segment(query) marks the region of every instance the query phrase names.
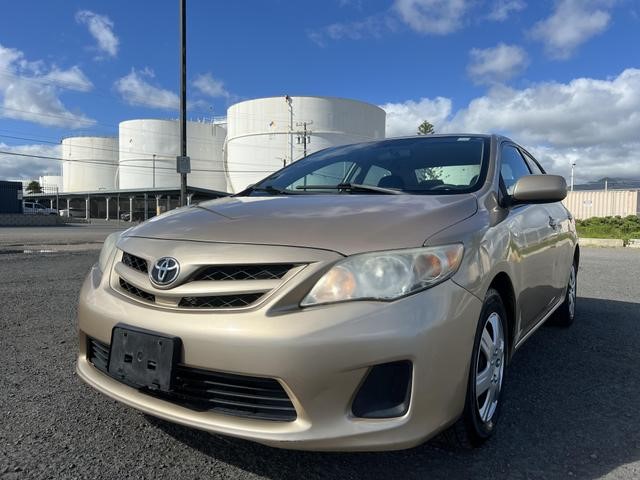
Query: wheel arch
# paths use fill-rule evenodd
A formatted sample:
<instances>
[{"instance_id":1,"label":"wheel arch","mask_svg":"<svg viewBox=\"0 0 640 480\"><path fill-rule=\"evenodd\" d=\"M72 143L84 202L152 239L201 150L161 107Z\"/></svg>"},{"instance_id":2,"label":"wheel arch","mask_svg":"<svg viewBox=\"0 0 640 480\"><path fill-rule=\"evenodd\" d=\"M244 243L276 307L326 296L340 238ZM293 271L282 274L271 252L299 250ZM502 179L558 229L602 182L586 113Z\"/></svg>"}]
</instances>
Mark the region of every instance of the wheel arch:
<instances>
[{"instance_id":1,"label":"wheel arch","mask_svg":"<svg viewBox=\"0 0 640 480\"><path fill-rule=\"evenodd\" d=\"M500 295L507 313L507 349L508 347L507 358L510 360L513 354L514 340L515 338L517 318L516 309L516 300L514 287L510 277L506 272L500 272L495 275L490 284L489 288L497 291Z\"/></svg>"}]
</instances>

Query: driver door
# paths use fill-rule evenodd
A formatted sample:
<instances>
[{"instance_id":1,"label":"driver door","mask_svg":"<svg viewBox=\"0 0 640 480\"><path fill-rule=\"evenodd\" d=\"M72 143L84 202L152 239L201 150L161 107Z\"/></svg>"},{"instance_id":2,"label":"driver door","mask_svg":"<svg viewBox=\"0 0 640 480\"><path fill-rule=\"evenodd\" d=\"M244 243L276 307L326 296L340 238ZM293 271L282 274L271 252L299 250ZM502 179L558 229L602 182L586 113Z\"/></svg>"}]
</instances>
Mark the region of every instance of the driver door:
<instances>
[{"instance_id":1,"label":"driver door","mask_svg":"<svg viewBox=\"0 0 640 480\"><path fill-rule=\"evenodd\" d=\"M511 261L516 263L514 269L520 293L517 301L520 314L520 328L523 334L532 328L547 313L555 298L555 289L553 283L553 276L555 256L555 231L550 225L548 211L544 205L536 204L520 204L511 206L506 222L510 231ZM515 145L506 142L501 148L501 178L506 194L510 195L517 180L522 176L532 174L526 162Z\"/></svg>"}]
</instances>

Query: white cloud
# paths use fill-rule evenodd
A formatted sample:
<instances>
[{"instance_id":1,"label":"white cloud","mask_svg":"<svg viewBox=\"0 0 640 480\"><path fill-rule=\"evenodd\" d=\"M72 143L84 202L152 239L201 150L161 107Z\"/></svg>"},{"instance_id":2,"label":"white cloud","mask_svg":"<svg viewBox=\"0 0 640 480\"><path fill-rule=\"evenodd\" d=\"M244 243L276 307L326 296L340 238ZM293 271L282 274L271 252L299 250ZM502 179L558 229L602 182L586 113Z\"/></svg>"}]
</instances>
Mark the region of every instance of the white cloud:
<instances>
[{"instance_id":1,"label":"white cloud","mask_svg":"<svg viewBox=\"0 0 640 480\"><path fill-rule=\"evenodd\" d=\"M1 103L0 116L28 121L47 126L78 128L84 128L95 124L95 120L89 118L83 114L71 112L61 101L60 96L63 90L73 90L85 92L94 88L91 82L77 66L62 70L55 66L48 68L44 61L30 61L24 58L23 52L0 45L0 97Z\"/></svg>"},{"instance_id":2,"label":"white cloud","mask_svg":"<svg viewBox=\"0 0 640 480\"><path fill-rule=\"evenodd\" d=\"M144 77L153 78L154 76L153 71L147 68L141 71L137 71L132 68L131 72L127 75L119 79L114 83L114 87L124 101L128 104L158 109L177 110L180 103L178 95L172 91L156 86L148 82Z\"/></svg>"},{"instance_id":3,"label":"white cloud","mask_svg":"<svg viewBox=\"0 0 640 480\"><path fill-rule=\"evenodd\" d=\"M61 154L61 149L60 145L42 145L36 144L30 145L10 146L0 142L0 151L5 152L10 152L10 154L0 153L0 178L6 179L23 180L29 180L36 179L42 175L59 175L61 170L61 162L56 160L30 157L26 156L12 155L13 153L49 157L60 158Z\"/></svg>"},{"instance_id":4,"label":"white cloud","mask_svg":"<svg viewBox=\"0 0 640 480\"><path fill-rule=\"evenodd\" d=\"M307 37L323 48L330 39L334 41L343 39L358 40L368 38L379 38L386 34L398 31L400 25L404 24L416 32L423 34L443 35L451 33L459 29L463 24L464 18L473 4L473 0L394 0L391 9L374 14L355 21L345 22L336 22L318 29L307 31Z\"/></svg>"},{"instance_id":5,"label":"white cloud","mask_svg":"<svg viewBox=\"0 0 640 480\"><path fill-rule=\"evenodd\" d=\"M310 39L320 46L324 47L328 40L339 40L343 39L358 40L366 38L379 38L385 33L392 32L397 29L397 21L395 17L388 15L386 12L381 14L372 15L356 21L343 23L339 22L328 25L319 29L308 31L307 34Z\"/></svg>"},{"instance_id":6,"label":"white cloud","mask_svg":"<svg viewBox=\"0 0 640 480\"><path fill-rule=\"evenodd\" d=\"M470 76L476 83L483 84L491 84L503 82L512 78L523 71L527 66L529 62L527 54L521 47L501 43L494 47L483 49L474 48L470 52L471 61L467 69Z\"/></svg>"},{"instance_id":7,"label":"white cloud","mask_svg":"<svg viewBox=\"0 0 640 480\"><path fill-rule=\"evenodd\" d=\"M557 0L554 11L551 16L535 24L530 34L533 38L542 42L548 55L553 58L561 60L569 58L580 45L606 30L610 22L611 16L608 10L613 4L613 0Z\"/></svg>"},{"instance_id":8,"label":"white cloud","mask_svg":"<svg viewBox=\"0 0 640 480\"><path fill-rule=\"evenodd\" d=\"M610 79L577 78L567 83L541 83L525 89L493 88L486 95L474 99L465 107L452 114L450 100L442 98L383 105L388 111L388 135L414 134L421 120L427 120L436 125L436 132L504 133L522 144L539 157L546 169L566 175L570 174L570 161L575 159L579 167L576 171L578 180L593 180L604 176L638 177L640 172L640 70L631 68Z\"/></svg>"},{"instance_id":9,"label":"white cloud","mask_svg":"<svg viewBox=\"0 0 640 480\"><path fill-rule=\"evenodd\" d=\"M49 72L41 77L45 81L67 89L83 92L89 91L93 88L93 84L86 76L78 66L74 66L66 70L61 70L57 67L54 66Z\"/></svg>"},{"instance_id":10,"label":"white cloud","mask_svg":"<svg viewBox=\"0 0 640 480\"><path fill-rule=\"evenodd\" d=\"M564 147L579 146L592 146L612 141L619 142L640 141L640 69L627 69L613 79L603 80L584 78L575 79L568 83L543 83L521 90L512 89L504 87L491 90L487 95L474 99L467 108L457 113L450 124L454 127L464 127L473 131L488 131L493 130L514 132L524 141L532 143L548 143Z\"/></svg>"},{"instance_id":11,"label":"white cloud","mask_svg":"<svg viewBox=\"0 0 640 480\"><path fill-rule=\"evenodd\" d=\"M524 10L526 7L526 3L522 0L493 0L490 13L487 17L490 20L502 22L508 19L511 14Z\"/></svg>"},{"instance_id":12,"label":"white cloud","mask_svg":"<svg viewBox=\"0 0 640 480\"><path fill-rule=\"evenodd\" d=\"M97 49L101 52L105 53L111 57L115 57L118 51L119 43L118 37L114 34L113 29L114 23L105 15L100 15L88 10L81 10L76 13L75 18L79 24L86 25L90 33L97 42Z\"/></svg>"},{"instance_id":13,"label":"white cloud","mask_svg":"<svg viewBox=\"0 0 640 480\"><path fill-rule=\"evenodd\" d=\"M390 137L415 134L419 125L425 120L433 124L436 131L446 122L452 111L452 103L450 99L440 97L433 99L423 98L416 102L412 100L400 103L388 103L380 106L387 112L386 123L386 136Z\"/></svg>"},{"instance_id":14,"label":"white cloud","mask_svg":"<svg viewBox=\"0 0 640 480\"><path fill-rule=\"evenodd\" d=\"M462 25L464 16L470 7L470 2L467 0L395 0L394 7L399 14L401 19L414 30L420 33L440 35L448 34L459 29Z\"/></svg>"},{"instance_id":15,"label":"white cloud","mask_svg":"<svg viewBox=\"0 0 640 480\"><path fill-rule=\"evenodd\" d=\"M223 81L214 78L211 73L197 75L193 82L193 86L202 93L202 94L213 98L220 97L228 98L230 96L229 92L225 89Z\"/></svg>"}]
</instances>

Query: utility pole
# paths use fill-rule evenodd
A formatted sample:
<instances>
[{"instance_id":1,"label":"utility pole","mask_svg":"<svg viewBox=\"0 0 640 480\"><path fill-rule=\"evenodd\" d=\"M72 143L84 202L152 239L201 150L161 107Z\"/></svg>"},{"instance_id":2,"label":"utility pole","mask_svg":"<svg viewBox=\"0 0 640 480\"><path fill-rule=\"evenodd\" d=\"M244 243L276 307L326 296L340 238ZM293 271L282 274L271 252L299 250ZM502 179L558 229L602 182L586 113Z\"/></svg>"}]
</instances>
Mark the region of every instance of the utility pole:
<instances>
[{"instance_id":1,"label":"utility pole","mask_svg":"<svg viewBox=\"0 0 640 480\"><path fill-rule=\"evenodd\" d=\"M299 122L295 125L299 127L302 126L303 130L297 132L297 136L298 144L302 143L303 147L303 157L307 157L307 145L311 143L311 139L312 131L307 129L307 126L313 124L313 120L308 122Z\"/></svg>"},{"instance_id":2,"label":"utility pole","mask_svg":"<svg viewBox=\"0 0 640 480\"><path fill-rule=\"evenodd\" d=\"M293 140L293 112L292 99L289 95L285 95L285 100L288 105L290 116L289 128L289 132L290 154L289 163L293 163L293 153L294 149ZM286 159L285 164L286 166Z\"/></svg>"},{"instance_id":3,"label":"utility pole","mask_svg":"<svg viewBox=\"0 0 640 480\"><path fill-rule=\"evenodd\" d=\"M570 186L570 190L573 191L574 189L574 169L576 164L575 160L571 165L571 173Z\"/></svg>"},{"instance_id":4,"label":"utility pole","mask_svg":"<svg viewBox=\"0 0 640 480\"><path fill-rule=\"evenodd\" d=\"M181 175L180 206L186 206L187 200L187 196L186 192L187 186L187 174L191 172L190 164L190 160L187 154L187 129L186 110L187 106L186 99L186 0L179 0L180 8L180 72L180 145L181 149L176 164L177 172Z\"/></svg>"}]
</instances>

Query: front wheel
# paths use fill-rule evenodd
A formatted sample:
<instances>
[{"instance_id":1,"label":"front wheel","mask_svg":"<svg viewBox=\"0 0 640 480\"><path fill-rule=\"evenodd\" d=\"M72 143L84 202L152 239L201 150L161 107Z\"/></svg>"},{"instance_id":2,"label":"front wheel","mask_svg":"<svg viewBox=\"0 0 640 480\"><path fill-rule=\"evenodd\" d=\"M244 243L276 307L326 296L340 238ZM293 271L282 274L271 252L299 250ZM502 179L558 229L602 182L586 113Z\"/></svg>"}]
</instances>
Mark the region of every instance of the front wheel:
<instances>
[{"instance_id":1,"label":"front wheel","mask_svg":"<svg viewBox=\"0 0 640 480\"><path fill-rule=\"evenodd\" d=\"M462 417L442 435L448 443L457 447L471 448L481 445L494 433L500 413L501 403L501 395L506 371L507 333L507 319L506 312L500 294L491 288L486 295L476 333L472 354L464 411Z\"/></svg>"},{"instance_id":2,"label":"front wheel","mask_svg":"<svg viewBox=\"0 0 640 480\"><path fill-rule=\"evenodd\" d=\"M554 324L564 327L568 327L574 324L577 295L577 266L575 261L571 267L564 302L555 312L552 320Z\"/></svg>"}]
</instances>

